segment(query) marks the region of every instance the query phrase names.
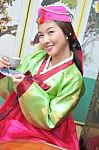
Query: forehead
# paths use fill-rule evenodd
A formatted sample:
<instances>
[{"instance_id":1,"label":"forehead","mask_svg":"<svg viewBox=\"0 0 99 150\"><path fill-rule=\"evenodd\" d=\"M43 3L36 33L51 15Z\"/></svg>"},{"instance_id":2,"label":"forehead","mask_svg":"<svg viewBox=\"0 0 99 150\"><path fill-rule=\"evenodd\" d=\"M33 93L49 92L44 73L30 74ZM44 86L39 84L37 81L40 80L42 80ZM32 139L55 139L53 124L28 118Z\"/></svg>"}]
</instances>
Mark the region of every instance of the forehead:
<instances>
[{"instance_id":1,"label":"forehead","mask_svg":"<svg viewBox=\"0 0 99 150\"><path fill-rule=\"evenodd\" d=\"M48 21L44 23L39 25L38 26L38 32L42 32L52 28L56 28L55 29L59 28L59 27L56 23L55 21Z\"/></svg>"}]
</instances>

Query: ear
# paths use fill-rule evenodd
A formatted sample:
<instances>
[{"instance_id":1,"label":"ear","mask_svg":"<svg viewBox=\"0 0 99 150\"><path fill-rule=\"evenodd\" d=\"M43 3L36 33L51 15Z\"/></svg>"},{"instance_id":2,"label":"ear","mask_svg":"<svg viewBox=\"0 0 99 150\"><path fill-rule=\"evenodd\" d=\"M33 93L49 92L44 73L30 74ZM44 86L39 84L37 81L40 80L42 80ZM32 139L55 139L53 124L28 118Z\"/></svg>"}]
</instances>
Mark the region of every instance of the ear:
<instances>
[{"instance_id":1,"label":"ear","mask_svg":"<svg viewBox=\"0 0 99 150\"><path fill-rule=\"evenodd\" d=\"M66 34L66 40L68 40L68 36Z\"/></svg>"}]
</instances>

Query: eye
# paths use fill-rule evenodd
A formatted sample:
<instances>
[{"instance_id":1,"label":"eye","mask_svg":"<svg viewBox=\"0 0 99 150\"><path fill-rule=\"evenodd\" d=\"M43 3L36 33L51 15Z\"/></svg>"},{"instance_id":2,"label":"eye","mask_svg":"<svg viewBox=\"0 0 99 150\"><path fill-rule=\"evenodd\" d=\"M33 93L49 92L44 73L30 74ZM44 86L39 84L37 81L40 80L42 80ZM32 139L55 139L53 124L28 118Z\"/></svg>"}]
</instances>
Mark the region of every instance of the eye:
<instances>
[{"instance_id":1,"label":"eye","mask_svg":"<svg viewBox=\"0 0 99 150\"><path fill-rule=\"evenodd\" d=\"M54 30L51 30L47 32L49 33L47 34L52 35L54 32Z\"/></svg>"},{"instance_id":2,"label":"eye","mask_svg":"<svg viewBox=\"0 0 99 150\"><path fill-rule=\"evenodd\" d=\"M42 34L38 34L39 39L43 38L45 36Z\"/></svg>"}]
</instances>

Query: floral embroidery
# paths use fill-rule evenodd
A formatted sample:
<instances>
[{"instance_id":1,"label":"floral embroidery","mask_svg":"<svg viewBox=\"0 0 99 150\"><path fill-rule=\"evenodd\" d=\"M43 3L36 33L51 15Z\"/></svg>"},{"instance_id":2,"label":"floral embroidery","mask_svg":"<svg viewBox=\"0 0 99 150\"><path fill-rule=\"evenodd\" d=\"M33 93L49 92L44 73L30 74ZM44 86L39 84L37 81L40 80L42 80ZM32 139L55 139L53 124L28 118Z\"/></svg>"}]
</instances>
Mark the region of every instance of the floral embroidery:
<instances>
[{"instance_id":1,"label":"floral embroidery","mask_svg":"<svg viewBox=\"0 0 99 150\"><path fill-rule=\"evenodd\" d=\"M41 110L44 116L45 115L46 115L48 111L48 107L43 107L45 108L41 108L43 109Z\"/></svg>"},{"instance_id":2,"label":"floral embroidery","mask_svg":"<svg viewBox=\"0 0 99 150\"><path fill-rule=\"evenodd\" d=\"M79 100L79 97L75 95L73 96L72 97L72 105L75 106L75 103L76 105Z\"/></svg>"},{"instance_id":3,"label":"floral embroidery","mask_svg":"<svg viewBox=\"0 0 99 150\"><path fill-rule=\"evenodd\" d=\"M52 111L50 114L50 115L52 119L55 124L64 116L62 115L64 114L60 113L55 114L57 113Z\"/></svg>"}]
</instances>

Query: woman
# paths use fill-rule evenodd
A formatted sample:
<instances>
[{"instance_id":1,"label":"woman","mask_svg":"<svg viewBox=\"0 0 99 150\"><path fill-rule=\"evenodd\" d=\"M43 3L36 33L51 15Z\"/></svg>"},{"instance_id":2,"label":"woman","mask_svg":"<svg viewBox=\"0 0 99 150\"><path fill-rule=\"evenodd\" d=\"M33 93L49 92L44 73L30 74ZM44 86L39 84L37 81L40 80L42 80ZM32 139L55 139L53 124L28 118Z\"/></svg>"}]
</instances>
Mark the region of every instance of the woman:
<instances>
[{"instance_id":1,"label":"woman","mask_svg":"<svg viewBox=\"0 0 99 150\"><path fill-rule=\"evenodd\" d=\"M61 6L48 6L39 8L37 21L38 23L38 30L39 42L41 46L38 51L30 55L19 65L17 69L21 74L17 75L10 79L1 74L0 75L1 80L0 81L0 94L6 99L0 111L0 141L7 141L17 139L22 139L34 141L45 142L58 146L61 148L72 150L79 150L78 138L77 140L75 125L72 118L71 113L76 106L84 92L84 86L82 72L83 74L82 63L82 54L80 45L76 37L73 29L71 23L71 19L65 7ZM2 58L0 62L0 68L11 66L6 58Z\"/></svg>"}]
</instances>

